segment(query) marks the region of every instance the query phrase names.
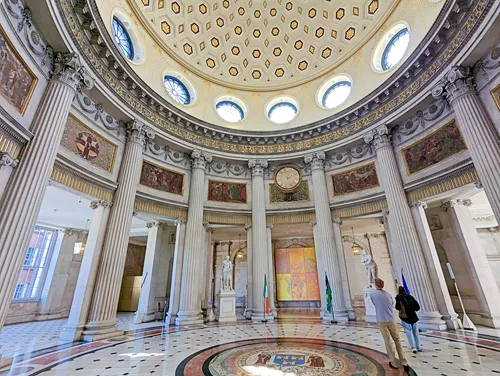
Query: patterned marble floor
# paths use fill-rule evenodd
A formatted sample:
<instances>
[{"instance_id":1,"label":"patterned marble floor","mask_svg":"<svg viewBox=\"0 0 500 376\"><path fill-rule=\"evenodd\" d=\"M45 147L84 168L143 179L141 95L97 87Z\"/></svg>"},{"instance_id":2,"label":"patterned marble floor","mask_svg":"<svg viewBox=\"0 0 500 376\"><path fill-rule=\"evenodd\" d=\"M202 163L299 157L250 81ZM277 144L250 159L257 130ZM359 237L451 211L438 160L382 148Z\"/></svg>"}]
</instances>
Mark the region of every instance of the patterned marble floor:
<instances>
[{"instance_id":1,"label":"patterned marble floor","mask_svg":"<svg viewBox=\"0 0 500 376\"><path fill-rule=\"evenodd\" d=\"M219 325L215 324L176 328L170 326L163 335L160 327L142 328L127 332L125 336L111 340L88 343L64 344L24 355L18 354L10 371L4 372L0 375L83 375L87 376L106 375L149 375L154 374L171 376L234 375L264 376L343 375L369 376L376 375L406 375L403 370L394 371L388 368L383 341L377 327L360 323L324 325L317 321L303 319L296 322L257 323L245 322L229 325ZM454 333L425 332L421 335L424 352L414 355L409 352L405 336L401 333L411 370L409 375L428 376L482 376L500 374L500 339L493 331L486 335L478 335L464 332Z\"/></svg>"}]
</instances>

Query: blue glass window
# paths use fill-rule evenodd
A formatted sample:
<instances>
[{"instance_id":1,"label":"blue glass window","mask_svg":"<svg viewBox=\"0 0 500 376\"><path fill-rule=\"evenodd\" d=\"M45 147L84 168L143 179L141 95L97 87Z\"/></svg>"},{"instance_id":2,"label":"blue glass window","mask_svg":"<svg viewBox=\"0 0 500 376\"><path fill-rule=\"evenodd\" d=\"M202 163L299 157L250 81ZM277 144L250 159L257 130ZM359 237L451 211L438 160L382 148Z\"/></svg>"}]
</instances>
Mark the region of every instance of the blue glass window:
<instances>
[{"instance_id":1,"label":"blue glass window","mask_svg":"<svg viewBox=\"0 0 500 376\"><path fill-rule=\"evenodd\" d=\"M343 81L335 83L328 88L323 96L322 101L322 105L327 108L332 109L340 105L347 99L351 92L352 86L350 82L346 81Z\"/></svg>"},{"instance_id":2,"label":"blue glass window","mask_svg":"<svg viewBox=\"0 0 500 376\"><path fill-rule=\"evenodd\" d=\"M128 59L132 60L134 56L134 51L133 44L129 35L121 21L117 17L113 17L112 27L114 39L116 44L120 50L123 55Z\"/></svg>"},{"instance_id":3,"label":"blue glass window","mask_svg":"<svg viewBox=\"0 0 500 376\"><path fill-rule=\"evenodd\" d=\"M229 122L234 123L241 121L244 117L244 112L242 108L234 102L226 100L224 100L216 104L216 110L219 116L224 120Z\"/></svg>"},{"instance_id":4,"label":"blue glass window","mask_svg":"<svg viewBox=\"0 0 500 376\"><path fill-rule=\"evenodd\" d=\"M385 71L390 69L398 63L399 63L405 54L409 44L410 40L410 34L408 29L404 28L395 34L391 39L387 45L383 53L382 58L382 69Z\"/></svg>"},{"instance_id":5,"label":"blue glass window","mask_svg":"<svg viewBox=\"0 0 500 376\"><path fill-rule=\"evenodd\" d=\"M191 103L191 98L188 90L186 86L178 79L172 76L164 76L164 84L167 92L172 99L176 102L180 104L186 105Z\"/></svg>"},{"instance_id":6,"label":"blue glass window","mask_svg":"<svg viewBox=\"0 0 500 376\"><path fill-rule=\"evenodd\" d=\"M281 102L274 105L269 109L268 114L268 118L273 122L279 124L283 124L293 120L297 113L297 107L293 104L289 102Z\"/></svg>"}]
</instances>

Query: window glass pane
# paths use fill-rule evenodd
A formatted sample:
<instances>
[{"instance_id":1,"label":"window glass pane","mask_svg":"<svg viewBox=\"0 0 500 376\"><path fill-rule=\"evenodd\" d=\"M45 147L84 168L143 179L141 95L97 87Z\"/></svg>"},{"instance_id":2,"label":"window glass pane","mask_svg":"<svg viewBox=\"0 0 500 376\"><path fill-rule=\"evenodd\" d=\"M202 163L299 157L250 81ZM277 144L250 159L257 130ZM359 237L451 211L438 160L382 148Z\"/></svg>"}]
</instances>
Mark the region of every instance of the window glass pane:
<instances>
[{"instance_id":1,"label":"window glass pane","mask_svg":"<svg viewBox=\"0 0 500 376\"><path fill-rule=\"evenodd\" d=\"M165 87L167 92L172 99L178 103L186 105L191 101L189 92L185 85L178 79L174 77L170 76L165 76L164 81Z\"/></svg>"},{"instance_id":2,"label":"window glass pane","mask_svg":"<svg viewBox=\"0 0 500 376\"><path fill-rule=\"evenodd\" d=\"M324 107L331 109L337 107L343 103L349 96L352 90L352 86L350 82L346 81L342 81L334 84L328 88L323 97L322 103Z\"/></svg>"},{"instance_id":3,"label":"window glass pane","mask_svg":"<svg viewBox=\"0 0 500 376\"><path fill-rule=\"evenodd\" d=\"M291 103L287 102L282 102L276 104L271 107L268 113L269 119L275 123L282 124L286 123L292 120L296 116L297 112L297 107Z\"/></svg>"},{"instance_id":4,"label":"window glass pane","mask_svg":"<svg viewBox=\"0 0 500 376\"><path fill-rule=\"evenodd\" d=\"M407 28L404 28L396 34L393 37L389 42L383 54L382 59L382 66L383 70L389 70L398 63L399 63L405 54L409 44L410 40L410 34Z\"/></svg>"},{"instance_id":5,"label":"window glass pane","mask_svg":"<svg viewBox=\"0 0 500 376\"><path fill-rule=\"evenodd\" d=\"M241 121L244 117L244 113L240 106L233 102L229 101L220 101L216 106L216 110L218 114L223 120L234 123Z\"/></svg>"},{"instance_id":6,"label":"window glass pane","mask_svg":"<svg viewBox=\"0 0 500 376\"><path fill-rule=\"evenodd\" d=\"M114 40L121 52L126 58L132 60L134 56L134 51L132 42L130 37L125 28L121 22L118 18L114 17L112 23L112 25Z\"/></svg>"}]
</instances>

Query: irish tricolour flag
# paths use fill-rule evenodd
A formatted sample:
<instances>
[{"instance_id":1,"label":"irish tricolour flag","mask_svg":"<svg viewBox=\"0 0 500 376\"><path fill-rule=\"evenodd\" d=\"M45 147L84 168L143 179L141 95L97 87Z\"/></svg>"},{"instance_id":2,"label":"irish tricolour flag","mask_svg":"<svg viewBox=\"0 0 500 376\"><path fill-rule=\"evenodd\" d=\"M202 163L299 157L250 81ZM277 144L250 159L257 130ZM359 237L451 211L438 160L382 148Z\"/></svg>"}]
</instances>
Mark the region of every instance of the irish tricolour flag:
<instances>
[{"instance_id":1,"label":"irish tricolour flag","mask_svg":"<svg viewBox=\"0 0 500 376\"><path fill-rule=\"evenodd\" d=\"M263 296L265 303L265 314L268 314L269 312L269 301L267 283L267 277L265 273L264 280Z\"/></svg>"}]
</instances>

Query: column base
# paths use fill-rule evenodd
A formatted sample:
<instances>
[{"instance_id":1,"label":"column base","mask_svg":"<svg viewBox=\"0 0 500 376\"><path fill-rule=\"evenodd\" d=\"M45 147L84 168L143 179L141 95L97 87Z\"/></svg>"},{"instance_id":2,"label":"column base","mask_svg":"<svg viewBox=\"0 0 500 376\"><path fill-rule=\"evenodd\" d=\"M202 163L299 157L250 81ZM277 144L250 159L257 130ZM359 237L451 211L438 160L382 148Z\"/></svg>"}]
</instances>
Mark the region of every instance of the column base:
<instances>
[{"instance_id":1,"label":"column base","mask_svg":"<svg viewBox=\"0 0 500 376\"><path fill-rule=\"evenodd\" d=\"M75 326L65 325L62 330L60 334L60 339L64 341L69 341L73 342L81 340L83 331L84 329L84 325L79 325Z\"/></svg>"},{"instance_id":2,"label":"column base","mask_svg":"<svg viewBox=\"0 0 500 376\"><path fill-rule=\"evenodd\" d=\"M448 327L446 322L442 318L441 314L437 312L433 313L434 312L426 312L424 313L418 313L419 319L418 325L422 329L432 330L439 331L446 331Z\"/></svg>"},{"instance_id":3,"label":"column base","mask_svg":"<svg viewBox=\"0 0 500 376\"><path fill-rule=\"evenodd\" d=\"M349 320L349 315L347 310L342 310L336 311L334 310L333 316L335 321L341 323L350 321Z\"/></svg>"},{"instance_id":4,"label":"column base","mask_svg":"<svg viewBox=\"0 0 500 376\"><path fill-rule=\"evenodd\" d=\"M120 336L124 334L124 332L117 329L117 323L116 319L108 321L90 322L85 325L85 329L82 334L84 342L90 342L107 339Z\"/></svg>"},{"instance_id":5,"label":"column base","mask_svg":"<svg viewBox=\"0 0 500 376\"><path fill-rule=\"evenodd\" d=\"M216 321L216 317L212 308L209 308L208 311L207 318L208 322L212 322Z\"/></svg>"},{"instance_id":6,"label":"column base","mask_svg":"<svg viewBox=\"0 0 500 376\"><path fill-rule=\"evenodd\" d=\"M248 320L251 320L252 316L252 310L251 308L247 308L244 313L244 317Z\"/></svg>"},{"instance_id":7,"label":"column base","mask_svg":"<svg viewBox=\"0 0 500 376\"><path fill-rule=\"evenodd\" d=\"M445 322L447 326L447 329L453 331L458 330L463 328L463 326L462 322L456 313L451 316L443 316L442 318Z\"/></svg>"},{"instance_id":8,"label":"column base","mask_svg":"<svg viewBox=\"0 0 500 376\"><path fill-rule=\"evenodd\" d=\"M263 310L252 310L251 320L256 323L269 322L274 322L275 318L271 313L269 313L265 314Z\"/></svg>"},{"instance_id":9,"label":"column base","mask_svg":"<svg viewBox=\"0 0 500 376\"><path fill-rule=\"evenodd\" d=\"M165 319L165 323L170 326L171 325L175 325L175 322L177 318L177 314L175 314L167 313L167 315Z\"/></svg>"},{"instance_id":10,"label":"column base","mask_svg":"<svg viewBox=\"0 0 500 376\"><path fill-rule=\"evenodd\" d=\"M348 320L351 321L356 321L356 315L353 309L348 309Z\"/></svg>"},{"instance_id":11,"label":"column base","mask_svg":"<svg viewBox=\"0 0 500 376\"><path fill-rule=\"evenodd\" d=\"M196 325L201 325L204 323L203 318L201 312L179 312L175 320L175 326Z\"/></svg>"},{"instance_id":12,"label":"column base","mask_svg":"<svg viewBox=\"0 0 500 376\"><path fill-rule=\"evenodd\" d=\"M143 313L137 311L136 313L135 311L133 322L134 324L138 324L148 322L154 321L156 318L156 312L154 311Z\"/></svg>"}]
</instances>

